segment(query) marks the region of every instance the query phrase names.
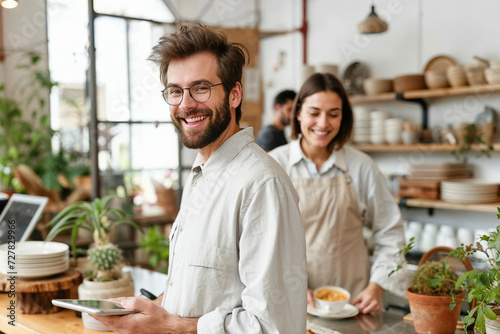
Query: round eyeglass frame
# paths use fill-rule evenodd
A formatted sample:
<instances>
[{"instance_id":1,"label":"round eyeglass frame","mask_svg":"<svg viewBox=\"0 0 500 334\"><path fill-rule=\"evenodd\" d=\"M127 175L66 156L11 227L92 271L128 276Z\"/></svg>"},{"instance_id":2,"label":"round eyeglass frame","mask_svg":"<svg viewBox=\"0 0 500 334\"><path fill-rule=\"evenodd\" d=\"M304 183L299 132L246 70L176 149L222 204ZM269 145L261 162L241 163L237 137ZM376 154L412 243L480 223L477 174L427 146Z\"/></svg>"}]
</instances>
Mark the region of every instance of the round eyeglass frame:
<instances>
[{"instance_id":1,"label":"round eyeglass frame","mask_svg":"<svg viewBox=\"0 0 500 334\"><path fill-rule=\"evenodd\" d=\"M171 106L177 106L181 104L183 100L184 94L184 90L188 90L191 98L195 101L199 103L201 103L205 102L209 100L211 96L211 88L217 86L221 85L224 83L222 82L217 84L209 85L205 83L201 82L203 83L198 82L193 84L189 87L183 88L179 86L175 85L172 85L167 87L161 91L163 100ZM198 86L196 85L204 85L209 88L209 93L207 98L201 101L195 98L192 93L191 90L194 86ZM167 98L166 93L167 89L172 88L172 87L176 87L182 90L183 93L179 102L174 104L175 103L170 103Z\"/></svg>"}]
</instances>

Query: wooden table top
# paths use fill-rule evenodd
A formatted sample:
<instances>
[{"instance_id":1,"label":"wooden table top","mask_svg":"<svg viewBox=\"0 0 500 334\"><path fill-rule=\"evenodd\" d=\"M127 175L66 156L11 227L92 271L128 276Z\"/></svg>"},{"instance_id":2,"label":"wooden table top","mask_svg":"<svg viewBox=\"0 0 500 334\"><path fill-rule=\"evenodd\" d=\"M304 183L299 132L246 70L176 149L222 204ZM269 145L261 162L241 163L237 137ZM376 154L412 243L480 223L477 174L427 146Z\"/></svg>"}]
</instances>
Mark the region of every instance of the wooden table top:
<instances>
[{"instance_id":1,"label":"wooden table top","mask_svg":"<svg viewBox=\"0 0 500 334\"><path fill-rule=\"evenodd\" d=\"M71 310L65 310L63 311L51 314L21 314L16 311L15 327L8 324L11 319L7 316L7 312L0 312L0 331L10 334L24 334L28 333L51 334L101 334L105 332L90 330L84 327L81 319L75 315L75 311ZM5 310L9 306L10 300L7 293L0 293L0 309Z\"/></svg>"}]
</instances>

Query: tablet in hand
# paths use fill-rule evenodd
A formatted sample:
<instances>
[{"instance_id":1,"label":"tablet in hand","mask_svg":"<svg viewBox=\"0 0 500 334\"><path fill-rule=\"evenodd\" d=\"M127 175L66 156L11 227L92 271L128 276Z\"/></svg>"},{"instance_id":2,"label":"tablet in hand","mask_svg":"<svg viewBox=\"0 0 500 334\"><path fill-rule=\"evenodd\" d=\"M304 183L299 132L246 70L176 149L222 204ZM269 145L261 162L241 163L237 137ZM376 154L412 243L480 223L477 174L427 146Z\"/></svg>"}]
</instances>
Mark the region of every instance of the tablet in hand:
<instances>
[{"instance_id":1,"label":"tablet in hand","mask_svg":"<svg viewBox=\"0 0 500 334\"><path fill-rule=\"evenodd\" d=\"M74 310L76 311L85 312L94 315L104 316L109 315L122 315L136 313L139 311L125 309L120 306L119 302L108 300L93 300L71 299L53 299L52 302L53 305Z\"/></svg>"}]
</instances>

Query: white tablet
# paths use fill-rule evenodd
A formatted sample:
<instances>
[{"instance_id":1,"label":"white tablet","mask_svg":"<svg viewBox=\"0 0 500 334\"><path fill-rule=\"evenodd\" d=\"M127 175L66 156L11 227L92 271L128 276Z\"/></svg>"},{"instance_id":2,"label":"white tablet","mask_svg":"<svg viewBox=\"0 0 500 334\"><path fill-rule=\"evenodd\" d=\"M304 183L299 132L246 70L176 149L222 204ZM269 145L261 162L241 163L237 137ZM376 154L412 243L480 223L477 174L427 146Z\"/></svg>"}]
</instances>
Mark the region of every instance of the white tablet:
<instances>
[{"instance_id":1,"label":"white tablet","mask_svg":"<svg viewBox=\"0 0 500 334\"><path fill-rule=\"evenodd\" d=\"M13 194L0 215L0 244L6 243L10 240L8 235L11 235L13 229L16 242L17 241L24 241L28 239L35 228L42 213L48 201L49 198L38 196L19 194Z\"/></svg>"},{"instance_id":2,"label":"white tablet","mask_svg":"<svg viewBox=\"0 0 500 334\"><path fill-rule=\"evenodd\" d=\"M115 315L122 315L136 313L139 311L125 309L121 307L119 303L114 301L106 300L93 300L71 299L53 299L52 302L53 305L74 310L87 313L94 315L104 316Z\"/></svg>"}]
</instances>

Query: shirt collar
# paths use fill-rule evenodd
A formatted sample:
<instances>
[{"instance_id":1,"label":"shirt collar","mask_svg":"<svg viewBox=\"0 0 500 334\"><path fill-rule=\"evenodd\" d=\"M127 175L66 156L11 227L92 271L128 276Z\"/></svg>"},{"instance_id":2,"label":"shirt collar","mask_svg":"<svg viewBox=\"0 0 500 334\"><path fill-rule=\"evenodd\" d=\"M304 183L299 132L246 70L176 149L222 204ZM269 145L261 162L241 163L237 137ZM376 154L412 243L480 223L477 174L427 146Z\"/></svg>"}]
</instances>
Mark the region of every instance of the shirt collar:
<instances>
[{"instance_id":1,"label":"shirt collar","mask_svg":"<svg viewBox=\"0 0 500 334\"><path fill-rule=\"evenodd\" d=\"M245 146L254 141L253 130L252 126L239 131L226 140L209 158L207 162L202 166L200 153L198 154L193 165L192 170L193 171L200 168L204 176L210 180L215 179L223 170L239 153Z\"/></svg>"},{"instance_id":2,"label":"shirt collar","mask_svg":"<svg viewBox=\"0 0 500 334\"><path fill-rule=\"evenodd\" d=\"M343 149L342 149L331 152L332 153L320 170L324 171L328 170L334 166L343 171L344 173L347 169L346 163L345 161ZM292 167L300 162L301 160L308 161L307 157L304 154L300 145L300 141L303 136L299 136L299 139L295 140L290 143L290 150L289 167Z\"/></svg>"}]
</instances>

